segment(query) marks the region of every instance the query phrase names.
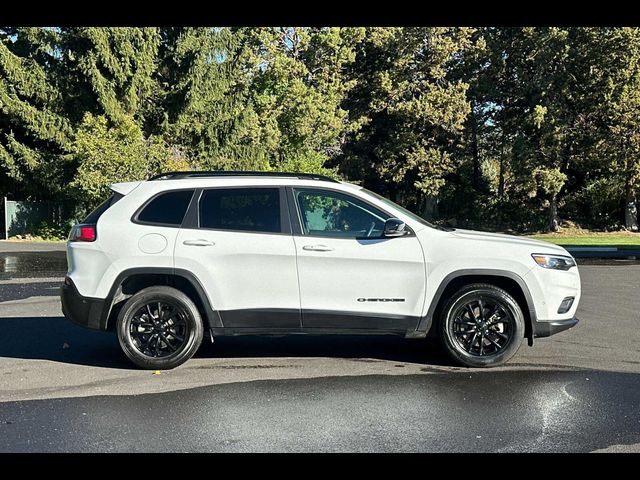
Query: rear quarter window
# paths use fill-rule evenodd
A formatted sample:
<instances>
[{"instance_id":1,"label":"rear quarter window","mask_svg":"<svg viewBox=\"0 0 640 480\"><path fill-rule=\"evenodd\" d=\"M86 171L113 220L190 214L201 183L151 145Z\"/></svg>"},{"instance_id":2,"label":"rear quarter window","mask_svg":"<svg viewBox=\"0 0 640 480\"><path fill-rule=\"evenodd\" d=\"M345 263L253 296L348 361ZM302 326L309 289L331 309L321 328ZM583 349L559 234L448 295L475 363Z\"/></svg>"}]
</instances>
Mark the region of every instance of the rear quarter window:
<instances>
[{"instance_id":1,"label":"rear quarter window","mask_svg":"<svg viewBox=\"0 0 640 480\"><path fill-rule=\"evenodd\" d=\"M83 221L82 223L87 224L96 224L101 215L124 196L124 195L114 192L111 196L90 213Z\"/></svg>"},{"instance_id":2,"label":"rear quarter window","mask_svg":"<svg viewBox=\"0 0 640 480\"><path fill-rule=\"evenodd\" d=\"M181 225L195 190L191 189L189 190L172 191L159 194L150 200L140 211L134 219L138 223L171 226L179 226Z\"/></svg>"}]
</instances>

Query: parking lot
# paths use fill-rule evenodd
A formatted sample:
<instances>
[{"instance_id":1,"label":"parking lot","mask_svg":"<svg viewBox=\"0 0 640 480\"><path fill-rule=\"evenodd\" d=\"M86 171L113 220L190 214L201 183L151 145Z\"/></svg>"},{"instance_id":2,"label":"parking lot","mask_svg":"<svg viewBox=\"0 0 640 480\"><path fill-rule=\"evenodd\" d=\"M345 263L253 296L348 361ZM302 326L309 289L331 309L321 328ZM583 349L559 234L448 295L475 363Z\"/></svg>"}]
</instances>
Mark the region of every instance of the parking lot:
<instances>
[{"instance_id":1,"label":"parking lot","mask_svg":"<svg viewBox=\"0 0 640 480\"><path fill-rule=\"evenodd\" d=\"M582 320L575 329L537 341L532 349L525 344L507 366L488 370L470 370L452 366L433 340L408 340L392 337L236 337L205 341L197 356L178 369L156 373L134 369L120 351L114 335L87 330L69 323L61 316L58 291L66 266L61 246L38 247L36 252L25 251L30 247L3 244L0 257L0 451L540 451L584 452L595 451L640 451L640 265L630 262L581 265L583 295L577 316Z\"/></svg>"}]
</instances>

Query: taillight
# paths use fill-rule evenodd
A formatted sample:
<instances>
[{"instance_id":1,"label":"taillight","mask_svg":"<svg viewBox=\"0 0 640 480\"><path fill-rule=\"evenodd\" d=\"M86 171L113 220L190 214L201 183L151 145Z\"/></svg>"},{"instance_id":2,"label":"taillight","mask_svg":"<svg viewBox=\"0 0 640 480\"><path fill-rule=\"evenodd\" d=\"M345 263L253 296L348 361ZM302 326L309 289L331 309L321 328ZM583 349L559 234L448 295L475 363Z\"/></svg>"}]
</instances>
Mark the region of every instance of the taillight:
<instances>
[{"instance_id":1,"label":"taillight","mask_svg":"<svg viewBox=\"0 0 640 480\"><path fill-rule=\"evenodd\" d=\"M75 241L92 242L96 240L96 225L75 225L72 229L69 239L71 241Z\"/></svg>"}]
</instances>

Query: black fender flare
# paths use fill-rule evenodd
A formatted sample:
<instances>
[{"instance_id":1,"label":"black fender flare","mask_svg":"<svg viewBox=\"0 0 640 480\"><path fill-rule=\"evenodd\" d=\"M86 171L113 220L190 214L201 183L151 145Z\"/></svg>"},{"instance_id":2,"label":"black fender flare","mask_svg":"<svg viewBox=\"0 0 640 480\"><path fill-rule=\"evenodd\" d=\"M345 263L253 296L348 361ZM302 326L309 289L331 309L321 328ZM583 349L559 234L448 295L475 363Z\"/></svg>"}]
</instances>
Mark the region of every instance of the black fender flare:
<instances>
[{"instance_id":1,"label":"black fender flare","mask_svg":"<svg viewBox=\"0 0 640 480\"><path fill-rule=\"evenodd\" d=\"M521 289L526 302L529 315L529 324L526 329L529 345L533 345L533 326L537 321L537 317L533 300L527 284L521 276L511 271L499 269L460 269L452 272L445 276L438 287L430 304L426 315L422 317L418 325L416 331L428 333L433 323L433 318L435 310L441 299L442 295L449 284L455 279L464 276L484 276L503 277L515 281Z\"/></svg>"},{"instance_id":2,"label":"black fender flare","mask_svg":"<svg viewBox=\"0 0 640 480\"><path fill-rule=\"evenodd\" d=\"M117 302L119 298L119 289L127 278L136 275L152 274L169 275L176 277L180 277L190 283L199 297L200 302L204 310L204 319L207 323L209 328L223 327L222 321L219 312L213 307L205 290L198 278L191 272L187 270L168 267L134 267L120 272L115 279L105 300L103 310L100 319L100 328L104 330L108 329L108 321L112 311L113 307Z\"/></svg>"}]
</instances>

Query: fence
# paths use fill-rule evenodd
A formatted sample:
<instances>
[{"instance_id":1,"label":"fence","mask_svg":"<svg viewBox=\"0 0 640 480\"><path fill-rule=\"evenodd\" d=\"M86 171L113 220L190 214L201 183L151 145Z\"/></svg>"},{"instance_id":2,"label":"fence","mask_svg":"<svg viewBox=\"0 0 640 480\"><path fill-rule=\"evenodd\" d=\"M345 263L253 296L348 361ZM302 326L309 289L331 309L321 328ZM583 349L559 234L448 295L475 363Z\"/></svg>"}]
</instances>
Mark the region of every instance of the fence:
<instances>
[{"instance_id":1,"label":"fence","mask_svg":"<svg viewBox=\"0 0 640 480\"><path fill-rule=\"evenodd\" d=\"M32 234L43 224L55 227L63 226L66 210L64 205L59 203L49 202L16 201L6 199L4 196L2 208L2 234L4 239L18 235Z\"/></svg>"}]
</instances>

